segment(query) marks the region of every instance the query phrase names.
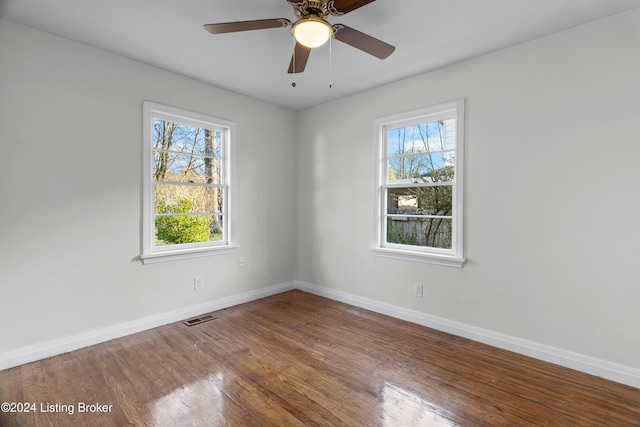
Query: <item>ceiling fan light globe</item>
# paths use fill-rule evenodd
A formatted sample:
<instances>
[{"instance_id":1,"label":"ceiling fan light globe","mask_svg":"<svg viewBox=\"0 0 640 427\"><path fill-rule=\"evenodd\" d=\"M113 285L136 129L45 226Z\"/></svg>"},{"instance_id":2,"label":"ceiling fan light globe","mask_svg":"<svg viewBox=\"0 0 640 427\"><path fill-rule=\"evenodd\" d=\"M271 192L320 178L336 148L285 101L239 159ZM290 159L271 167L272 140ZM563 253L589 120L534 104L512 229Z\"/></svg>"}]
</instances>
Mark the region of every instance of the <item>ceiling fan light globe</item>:
<instances>
[{"instance_id":1,"label":"ceiling fan light globe","mask_svg":"<svg viewBox=\"0 0 640 427\"><path fill-rule=\"evenodd\" d=\"M292 30L292 34L297 42L309 48L313 48L321 46L327 42L332 37L332 28L326 21L314 15L309 16L309 17L301 19L294 24Z\"/></svg>"}]
</instances>

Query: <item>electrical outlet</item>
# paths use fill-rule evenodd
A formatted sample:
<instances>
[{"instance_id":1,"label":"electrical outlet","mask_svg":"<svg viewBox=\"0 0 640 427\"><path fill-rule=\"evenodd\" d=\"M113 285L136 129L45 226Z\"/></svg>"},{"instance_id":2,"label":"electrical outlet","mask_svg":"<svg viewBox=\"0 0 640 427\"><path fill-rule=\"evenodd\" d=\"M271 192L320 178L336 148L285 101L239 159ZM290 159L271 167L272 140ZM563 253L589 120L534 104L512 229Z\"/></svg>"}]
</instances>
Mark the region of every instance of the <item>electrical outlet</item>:
<instances>
[{"instance_id":1,"label":"electrical outlet","mask_svg":"<svg viewBox=\"0 0 640 427\"><path fill-rule=\"evenodd\" d=\"M413 285L413 294L415 297L419 297L422 298L423 296L423 284L418 282L415 282Z\"/></svg>"},{"instance_id":2,"label":"electrical outlet","mask_svg":"<svg viewBox=\"0 0 640 427\"><path fill-rule=\"evenodd\" d=\"M203 278L200 276L196 276L193 281L194 285L194 291L201 290L203 287Z\"/></svg>"},{"instance_id":3,"label":"electrical outlet","mask_svg":"<svg viewBox=\"0 0 640 427\"><path fill-rule=\"evenodd\" d=\"M244 257L238 257L238 268L243 268L245 265L245 261Z\"/></svg>"}]
</instances>

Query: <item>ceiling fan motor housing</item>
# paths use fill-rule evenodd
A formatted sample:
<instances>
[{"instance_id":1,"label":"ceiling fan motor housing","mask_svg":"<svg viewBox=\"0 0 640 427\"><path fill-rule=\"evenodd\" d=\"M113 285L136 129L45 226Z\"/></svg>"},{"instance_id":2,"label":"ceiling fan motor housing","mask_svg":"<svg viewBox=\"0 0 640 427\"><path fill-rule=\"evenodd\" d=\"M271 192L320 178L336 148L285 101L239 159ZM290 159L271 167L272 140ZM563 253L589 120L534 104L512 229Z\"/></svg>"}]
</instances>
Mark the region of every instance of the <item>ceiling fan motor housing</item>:
<instances>
[{"instance_id":1,"label":"ceiling fan motor housing","mask_svg":"<svg viewBox=\"0 0 640 427\"><path fill-rule=\"evenodd\" d=\"M315 15L321 18L324 18L328 15L339 16L344 14L337 10L334 5L334 0L304 0L302 1L288 0L298 18L304 18L310 15Z\"/></svg>"}]
</instances>

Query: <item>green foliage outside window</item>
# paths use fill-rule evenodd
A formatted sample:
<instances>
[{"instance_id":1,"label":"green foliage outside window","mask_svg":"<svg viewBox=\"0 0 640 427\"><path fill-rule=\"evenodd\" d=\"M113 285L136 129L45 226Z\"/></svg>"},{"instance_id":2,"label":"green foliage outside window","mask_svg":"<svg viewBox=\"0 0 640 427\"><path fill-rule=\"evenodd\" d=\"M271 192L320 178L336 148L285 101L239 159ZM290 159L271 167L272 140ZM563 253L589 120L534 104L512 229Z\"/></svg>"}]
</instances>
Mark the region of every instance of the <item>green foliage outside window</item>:
<instances>
[{"instance_id":1,"label":"green foliage outside window","mask_svg":"<svg viewBox=\"0 0 640 427\"><path fill-rule=\"evenodd\" d=\"M417 228L417 224L414 223L412 231L410 233L405 231L404 227L400 225L394 223L391 218L387 218L387 241L391 243L403 244L408 245L412 245L416 244L418 231Z\"/></svg>"},{"instance_id":2,"label":"green foliage outside window","mask_svg":"<svg viewBox=\"0 0 640 427\"><path fill-rule=\"evenodd\" d=\"M211 237L211 227L213 219L211 216L162 216L156 218L156 244L179 244L209 241ZM177 204L168 205L164 198L156 200L156 212L159 214L173 214L188 213L192 211L193 201L184 197L179 197Z\"/></svg>"}]
</instances>

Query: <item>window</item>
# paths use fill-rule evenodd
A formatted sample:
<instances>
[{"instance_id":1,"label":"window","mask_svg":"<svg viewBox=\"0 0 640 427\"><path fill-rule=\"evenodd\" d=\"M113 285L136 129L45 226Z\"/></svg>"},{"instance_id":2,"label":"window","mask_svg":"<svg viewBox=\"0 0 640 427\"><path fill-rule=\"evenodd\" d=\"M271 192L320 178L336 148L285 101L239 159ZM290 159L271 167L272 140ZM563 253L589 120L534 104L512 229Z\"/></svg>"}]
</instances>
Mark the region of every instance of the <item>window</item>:
<instances>
[{"instance_id":1,"label":"window","mask_svg":"<svg viewBox=\"0 0 640 427\"><path fill-rule=\"evenodd\" d=\"M143 236L141 260L146 263L229 252L234 250L235 226L233 203L233 156L235 124L228 121L150 102L144 102L143 111Z\"/></svg>"},{"instance_id":2,"label":"window","mask_svg":"<svg viewBox=\"0 0 640 427\"><path fill-rule=\"evenodd\" d=\"M375 123L375 135L377 148L376 169L376 187L375 254L383 256L461 267L463 263L463 197L464 99L423 109L377 119Z\"/></svg>"}]
</instances>

